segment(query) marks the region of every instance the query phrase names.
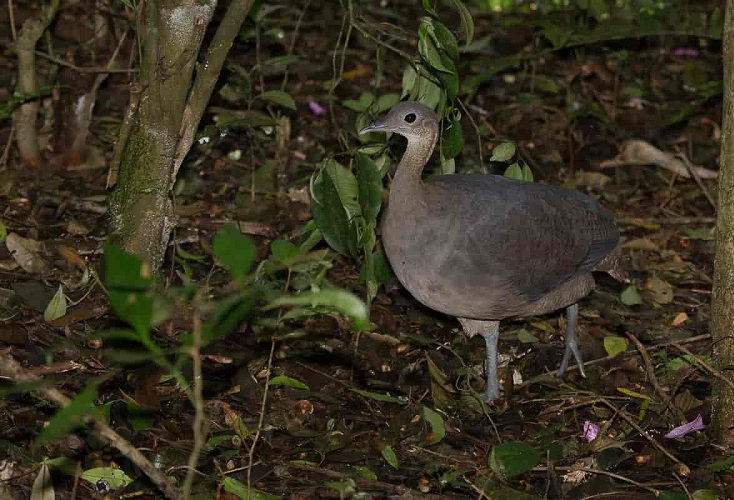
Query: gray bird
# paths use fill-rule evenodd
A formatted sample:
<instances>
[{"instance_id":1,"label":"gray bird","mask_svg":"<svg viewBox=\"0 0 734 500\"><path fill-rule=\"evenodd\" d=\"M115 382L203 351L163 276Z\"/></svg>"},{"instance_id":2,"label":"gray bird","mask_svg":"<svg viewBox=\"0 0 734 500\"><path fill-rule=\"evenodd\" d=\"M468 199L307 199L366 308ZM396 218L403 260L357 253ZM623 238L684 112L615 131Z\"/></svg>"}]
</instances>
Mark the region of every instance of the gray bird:
<instances>
[{"instance_id":1,"label":"gray bird","mask_svg":"<svg viewBox=\"0 0 734 500\"><path fill-rule=\"evenodd\" d=\"M543 184L519 181L495 175L437 175L422 179L422 172L435 147L439 132L439 121L433 109L416 102L401 102L394 106L383 120L374 121L359 133L394 132L407 138L407 147L391 184L389 202L381 223L382 241L388 259L399 281L419 302L432 309L458 318L467 336L482 335L486 344L486 380L485 401L490 402L499 397L497 369L497 349L500 319L534 316L566 308L567 322L564 356L558 373L563 376L572 355L585 377L576 331L578 301L594 288L592 270L608 270L620 236L611 215L594 200L580 192Z\"/></svg>"}]
</instances>

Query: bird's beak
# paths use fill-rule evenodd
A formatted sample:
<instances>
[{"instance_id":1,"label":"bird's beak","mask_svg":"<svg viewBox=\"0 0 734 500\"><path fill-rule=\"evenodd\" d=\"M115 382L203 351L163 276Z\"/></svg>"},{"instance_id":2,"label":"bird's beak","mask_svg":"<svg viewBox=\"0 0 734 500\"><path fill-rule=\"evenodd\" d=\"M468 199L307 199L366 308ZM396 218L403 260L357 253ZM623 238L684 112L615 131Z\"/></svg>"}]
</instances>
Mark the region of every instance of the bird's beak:
<instances>
[{"instance_id":1,"label":"bird's beak","mask_svg":"<svg viewBox=\"0 0 734 500\"><path fill-rule=\"evenodd\" d=\"M368 133L375 132L390 131L386 127L385 122L380 120L375 120L368 126L359 131L359 134L362 135Z\"/></svg>"}]
</instances>

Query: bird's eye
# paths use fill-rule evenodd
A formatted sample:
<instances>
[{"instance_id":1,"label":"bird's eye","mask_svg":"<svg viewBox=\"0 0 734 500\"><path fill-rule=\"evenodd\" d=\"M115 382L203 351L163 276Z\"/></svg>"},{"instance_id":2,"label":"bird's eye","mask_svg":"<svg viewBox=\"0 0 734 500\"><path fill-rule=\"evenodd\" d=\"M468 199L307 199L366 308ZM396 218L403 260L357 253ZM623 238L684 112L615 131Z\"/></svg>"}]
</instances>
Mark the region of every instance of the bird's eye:
<instances>
[{"instance_id":1,"label":"bird's eye","mask_svg":"<svg viewBox=\"0 0 734 500\"><path fill-rule=\"evenodd\" d=\"M413 123L416 119L416 115L413 113L409 113L404 117L404 121L408 123Z\"/></svg>"}]
</instances>

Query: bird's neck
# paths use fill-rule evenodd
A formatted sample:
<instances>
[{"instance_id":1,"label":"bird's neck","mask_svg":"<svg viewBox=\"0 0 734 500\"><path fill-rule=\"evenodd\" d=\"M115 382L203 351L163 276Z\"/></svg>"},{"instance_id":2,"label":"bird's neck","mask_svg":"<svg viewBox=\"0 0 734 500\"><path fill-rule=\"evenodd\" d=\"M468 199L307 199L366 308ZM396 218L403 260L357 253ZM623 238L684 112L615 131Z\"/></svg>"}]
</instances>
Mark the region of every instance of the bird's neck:
<instances>
[{"instance_id":1,"label":"bird's neck","mask_svg":"<svg viewBox=\"0 0 734 500\"><path fill-rule=\"evenodd\" d=\"M409 138L406 150L398 166L393 182L393 188L398 186L402 189L408 189L411 187L417 187L421 182L422 171L429 160L434 149L437 139L437 132L433 132L428 136L417 138Z\"/></svg>"}]
</instances>

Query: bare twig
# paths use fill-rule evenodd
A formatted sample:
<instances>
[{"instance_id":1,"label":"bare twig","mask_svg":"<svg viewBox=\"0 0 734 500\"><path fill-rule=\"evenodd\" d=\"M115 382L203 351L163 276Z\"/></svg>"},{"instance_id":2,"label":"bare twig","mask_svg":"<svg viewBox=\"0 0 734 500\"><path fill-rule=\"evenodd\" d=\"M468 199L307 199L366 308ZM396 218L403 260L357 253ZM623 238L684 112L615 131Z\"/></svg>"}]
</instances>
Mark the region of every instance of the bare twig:
<instances>
[{"instance_id":1,"label":"bare twig","mask_svg":"<svg viewBox=\"0 0 734 500\"><path fill-rule=\"evenodd\" d=\"M626 332L626 335L629 339L635 345L641 356L645 365L647 376L656 392L660 396L664 403L664 407L670 407L679 423L683 423L686 422L685 414L676 406L670 396L660 385L655 374L655 370L653 364L649 355L643 344L639 340L636 336L629 332Z\"/></svg>"},{"instance_id":2,"label":"bare twig","mask_svg":"<svg viewBox=\"0 0 734 500\"><path fill-rule=\"evenodd\" d=\"M266 411L267 400L269 392L270 382L270 376L274 354L275 346L275 341L271 340L271 347L268 359L266 371L267 375L264 388L261 402L260 413L257 429L251 446L248 455L247 482L248 500L251 489L251 473L254 460L254 456L256 448L258 442L263 428Z\"/></svg>"},{"instance_id":3,"label":"bare twig","mask_svg":"<svg viewBox=\"0 0 734 500\"><path fill-rule=\"evenodd\" d=\"M189 457L187 471L184 483L182 489L184 500L189 500L199 457L205 443L207 434L207 426L203 393L203 380L201 354L202 340L202 323L200 314L201 312L199 306L194 308L193 319L191 355L193 368L193 398L192 403L195 410L195 415L193 425L193 447Z\"/></svg>"}]
</instances>

